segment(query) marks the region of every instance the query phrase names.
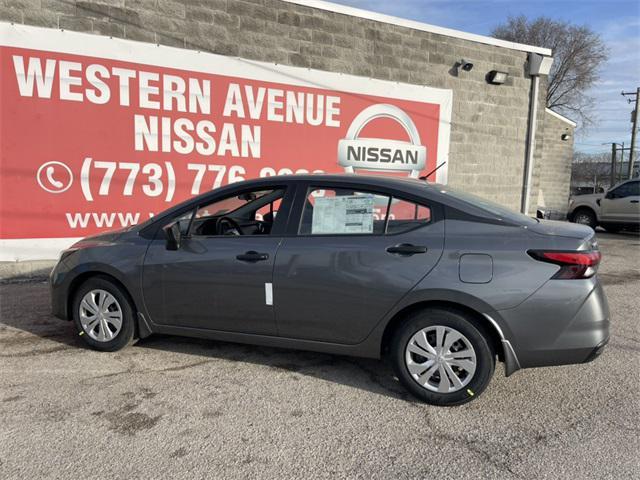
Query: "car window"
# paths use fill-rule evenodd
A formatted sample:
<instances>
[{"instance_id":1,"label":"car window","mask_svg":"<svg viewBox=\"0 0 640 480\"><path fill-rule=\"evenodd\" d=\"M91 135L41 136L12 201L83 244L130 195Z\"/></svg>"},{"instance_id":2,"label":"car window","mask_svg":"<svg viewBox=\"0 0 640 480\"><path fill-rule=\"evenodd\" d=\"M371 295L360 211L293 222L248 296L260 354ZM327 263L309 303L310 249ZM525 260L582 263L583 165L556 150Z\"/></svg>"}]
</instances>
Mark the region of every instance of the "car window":
<instances>
[{"instance_id":1,"label":"car window","mask_svg":"<svg viewBox=\"0 0 640 480\"><path fill-rule=\"evenodd\" d=\"M636 196L640 195L640 182L634 181L623 184L611 191L607 197L612 198L624 198L630 196Z\"/></svg>"},{"instance_id":2,"label":"car window","mask_svg":"<svg viewBox=\"0 0 640 480\"><path fill-rule=\"evenodd\" d=\"M271 202L263 207L257 210L255 216L256 220L264 221L269 219L273 220L276 216L278 211L279 211L282 199L278 199L277 201Z\"/></svg>"},{"instance_id":3,"label":"car window","mask_svg":"<svg viewBox=\"0 0 640 480\"><path fill-rule=\"evenodd\" d=\"M473 207L483 210L491 215L496 217L501 220L505 220L524 225L539 223L536 219L507 208L481 197L464 192L459 190L455 190L448 186L437 184L433 184L430 186L437 188L440 193L461 201Z\"/></svg>"},{"instance_id":4,"label":"car window","mask_svg":"<svg viewBox=\"0 0 640 480\"><path fill-rule=\"evenodd\" d=\"M430 223L431 219L431 210L429 207L397 198L393 198L390 206L386 232L388 234L395 234L400 233L414 229Z\"/></svg>"},{"instance_id":5,"label":"car window","mask_svg":"<svg viewBox=\"0 0 640 480\"><path fill-rule=\"evenodd\" d=\"M270 235L279 207L286 191L282 189L267 189L237 193L205 205L200 206L196 211L190 231L192 236L250 235Z\"/></svg>"},{"instance_id":6,"label":"car window","mask_svg":"<svg viewBox=\"0 0 640 480\"><path fill-rule=\"evenodd\" d=\"M431 212L428 207L404 200L376 193L345 188L340 189L324 188L311 188L307 194L299 228L299 235L332 235L365 234L376 235L401 233L425 225L431 221Z\"/></svg>"},{"instance_id":7,"label":"car window","mask_svg":"<svg viewBox=\"0 0 640 480\"><path fill-rule=\"evenodd\" d=\"M350 189L339 189L315 188L308 191L298 233L305 235L336 234L366 234L383 233L388 205L390 200L388 196Z\"/></svg>"},{"instance_id":8,"label":"car window","mask_svg":"<svg viewBox=\"0 0 640 480\"><path fill-rule=\"evenodd\" d=\"M639 190L640 182L629 182L616 188L611 191L611 198L623 198L638 195L640 194Z\"/></svg>"}]
</instances>

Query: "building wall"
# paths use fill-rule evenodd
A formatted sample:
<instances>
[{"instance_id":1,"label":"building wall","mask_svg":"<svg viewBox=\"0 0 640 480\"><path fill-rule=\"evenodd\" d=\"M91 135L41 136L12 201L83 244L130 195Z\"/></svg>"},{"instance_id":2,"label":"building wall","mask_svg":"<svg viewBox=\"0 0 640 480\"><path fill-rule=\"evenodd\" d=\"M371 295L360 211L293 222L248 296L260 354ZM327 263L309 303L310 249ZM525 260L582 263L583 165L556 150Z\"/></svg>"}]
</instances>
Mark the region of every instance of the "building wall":
<instances>
[{"instance_id":1,"label":"building wall","mask_svg":"<svg viewBox=\"0 0 640 480\"><path fill-rule=\"evenodd\" d=\"M537 205L548 210L553 210L554 214L564 218L568 208L568 199L570 194L571 166L573 154L574 130L573 125L548 113L543 110L544 114L544 121L541 131L542 145L539 163L539 183ZM564 133L571 135L568 140L561 140Z\"/></svg>"},{"instance_id":2,"label":"building wall","mask_svg":"<svg viewBox=\"0 0 640 480\"><path fill-rule=\"evenodd\" d=\"M453 89L453 107L450 152L449 183L516 209L520 207L529 104L530 80L525 74L526 52L499 47L297 5L277 0L83 0L4 0L0 5L0 20L18 22L38 26L67 29L272 62L442 88ZM507 85L489 85L484 78L493 69L509 72ZM471 72L457 72L453 65L462 57L475 64ZM536 183L539 169L534 170Z\"/></svg>"}]
</instances>

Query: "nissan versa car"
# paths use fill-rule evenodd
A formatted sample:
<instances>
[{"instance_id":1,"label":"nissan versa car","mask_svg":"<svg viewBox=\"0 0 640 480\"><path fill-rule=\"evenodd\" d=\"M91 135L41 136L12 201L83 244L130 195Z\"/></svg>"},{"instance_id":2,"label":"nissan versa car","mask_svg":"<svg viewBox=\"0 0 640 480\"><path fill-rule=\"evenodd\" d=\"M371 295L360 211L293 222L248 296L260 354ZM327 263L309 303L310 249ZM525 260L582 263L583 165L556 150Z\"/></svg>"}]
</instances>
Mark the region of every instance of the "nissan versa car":
<instances>
[{"instance_id":1,"label":"nissan versa car","mask_svg":"<svg viewBox=\"0 0 640 480\"><path fill-rule=\"evenodd\" d=\"M574 224L536 220L441 185L406 178L354 175L299 175L255 180L229 185L184 202L135 227L86 238L64 251L51 276L53 311L60 318L73 320L82 338L92 348L113 352L140 338L159 333L375 358L388 356L402 385L420 400L439 405L459 405L481 394L491 379L497 360L504 363L506 376L521 368L588 362L598 356L609 338L609 309L596 271L601 258L592 228Z\"/></svg>"}]
</instances>

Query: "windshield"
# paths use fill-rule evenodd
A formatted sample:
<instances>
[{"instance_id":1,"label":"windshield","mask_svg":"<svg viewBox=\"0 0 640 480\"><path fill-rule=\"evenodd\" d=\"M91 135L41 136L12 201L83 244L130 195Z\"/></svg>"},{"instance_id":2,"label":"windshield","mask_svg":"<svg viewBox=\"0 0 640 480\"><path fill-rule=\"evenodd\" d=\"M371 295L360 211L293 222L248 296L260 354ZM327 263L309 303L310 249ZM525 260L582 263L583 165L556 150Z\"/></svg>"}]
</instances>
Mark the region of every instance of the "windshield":
<instances>
[{"instance_id":1,"label":"windshield","mask_svg":"<svg viewBox=\"0 0 640 480\"><path fill-rule=\"evenodd\" d=\"M432 186L438 189L441 193L464 202L498 217L499 219L522 224L534 224L538 222L535 218L530 217L475 195L453 189L448 186L437 184L432 184Z\"/></svg>"}]
</instances>

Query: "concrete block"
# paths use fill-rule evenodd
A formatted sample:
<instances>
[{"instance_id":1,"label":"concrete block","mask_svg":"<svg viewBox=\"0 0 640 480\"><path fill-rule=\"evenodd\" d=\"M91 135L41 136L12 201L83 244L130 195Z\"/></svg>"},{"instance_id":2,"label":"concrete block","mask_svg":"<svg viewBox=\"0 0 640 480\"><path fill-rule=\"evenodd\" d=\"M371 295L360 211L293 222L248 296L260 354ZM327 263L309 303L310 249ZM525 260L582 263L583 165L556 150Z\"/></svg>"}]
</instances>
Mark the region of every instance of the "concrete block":
<instances>
[{"instance_id":1,"label":"concrete block","mask_svg":"<svg viewBox=\"0 0 640 480\"><path fill-rule=\"evenodd\" d=\"M149 20L157 16L157 12L149 12L144 16L145 20L143 23L142 19L145 12L141 12L128 8L116 6L114 7L110 7L108 11L108 16L111 20L131 25L142 26L146 26L149 28L154 28L146 24ZM96 18L100 18L97 14Z\"/></svg>"},{"instance_id":2,"label":"concrete block","mask_svg":"<svg viewBox=\"0 0 640 480\"><path fill-rule=\"evenodd\" d=\"M92 22L93 28L93 33L101 35L119 38L125 38L125 28L123 24L113 22L105 21L95 20Z\"/></svg>"},{"instance_id":3,"label":"concrete block","mask_svg":"<svg viewBox=\"0 0 640 480\"><path fill-rule=\"evenodd\" d=\"M181 34L175 35L168 34L164 34L156 32L156 43L162 45L181 48L185 48L185 39Z\"/></svg>"},{"instance_id":4,"label":"concrete block","mask_svg":"<svg viewBox=\"0 0 640 480\"><path fill-rule=\"evenodd\" d=\"M282 11L277 14L277 19L278 23L285 24L291 26L299 27L301 24L301 18L299 14L293 12L287 11Z\"/></svg>"},{"instance_id":5,"label":"concrete block","mask_svg":"<svg viewBox=\"0 0 640 480\"><path fill-rule=\"evenodd\" d=\"M289 32L289 38L297 40L306 41L310 42L312 39L312 30L304 28L296 28L292 27Z\"/></svg>"},{"instance_id":6,"label":"concrete block","mask_svg":"<svg viewBox=\"0 0 640 480\"><path fill-rule=\"evenodd\" d=\"M124 0L123 6L130 9L139 10L155 10L157 6L157 0Z\"/></svg>"},{"instance_id":7,"label":"concrete block","mask_svg":"<svg viewBox=\"0 0 640 480\"><path fill-rule=\"evenodd\" d=\"M58 15L54 13L43 10L30 10L28 9L23 12L23 20L25 24L36 26L52 28L58 28L59 24L58 19Z\"/></svg>"},{"instance_id":8,"label":"concrete block","mask_svg":"<svg viewBox=\"0 0 640 480\"><path fill-rule=\"evenodd\" d=\"M213 19L214 24L228 28L240 28L240 18L236 15L235 15L220 11L216 11L213 13L214 21Z\"/></svg>"},{"instance_id":9,"label":"concrete block","mask_svg":"<svg viewBox=\"0 0 640 480\"><path fill-rule=\"evenodd\" d=\"M21 10L17 8L11 7L7 7L0 5L0 20L7 22L19 23L23 23L23 15Z\"/></svg>"},{"instance_id":10,"label":"concrete block","mask_svg":"<svg viewBox=\"0 0 640 480\"><path fill-rule=\"evenodd\" d=\"M254 17L239 16L240 20L240 28L242 31L257 32L264 32L266 22L264 20L253 18Z\"/></svg>"},{"instance_id":11,"label":"concrete block","mask_svg":"<svg viewBox=\"0 0 640 480\"><path fill-rule=\"evenodd\" d=\"M41 5L40 0L2 0L2 6L6 8L13 9L18 9L23 11L30 10L36 10L40 9Z\"/></svg>"},{"instance_id":12,"label":"concrete block","mask_svg":"<svg viewBox=\"0 0 640 480\"><path fill-rule=\"evenodd\" d=\"M157 0L157 10L160 14L168 16L174 18L180 18L184 19L186 16L186 11L184 2L179 2L172 0Z\"/></svg>"},{"instance_id":13,"label":"concrete block","mask_svg":"<svg viewBox=\"0 0 640 480\"><path fill-rule=\"evenodd\" d=\"M143 28L133 25L124 25L124 35L126 39L138 41L148 42L155 43L156 39L156 36L154 31Z\"/></svg>"},{"instance_id":14,"label":"concrete block","mask_svg":"<svg viewBox=\"0 0 640 480\"><path fill-rule=\"evenodd\" d=\"M213 23L214 21L216 10L200 6L186 5L185 12L185 19L190 22L196 22Z\"/></svg>"},{"instance_id":15,"label":"concrete block","mask_svg":"<svg viewBox=\"0 0 640 480\"><path fill-rule=\"evenodd\" d=\"M256 19L267 20L277 22L277 11L266 7L260 4L256 4L238 0L229 0L227 7L227 12L235 15L251 17Z\"/></svg>"},{"instance_id":16,"label":"concrete block","mask_svg":"<svg viewBox=\"0 0 640 480\"><path fill-rule=\"evenodd\" d=\"M312 41L315 43L325 45L332 45L333 43L333 37L331 34L321 31L317 30L313 30L312 35Z\"/></svg>"},{"instance_id":17,"label":"concrete block","mask_svg":"<svg viewBox=\"0 0 640 480\"><path fill-rule=\"evenodd\" d=\"M72 16L76 16L76 6L73 1L65 0L41 0L41 8L44 10L49 11L53 13L57 13Z\"/></svg>"},{"instance_id":18,"label":"concrete block","mask_svg":"<svg viewBox=\"0 0 640 480\"><path fill-rule=\"evenodd\" d=\"M93 22L91 19L79 17L62 15L59 18L59 28L69 30L83 32L93 32Z\"/></svg>"},{"instance_id":19,"label":"concrete block","mask_svg":"<svg viewBox=\"0 0 640 480\"><path fill-rule=\"evenodd\" d=\"M108 3L104 2L97 2L89 0L83 0L79 1L76 1L76 15L80 17L86 18L108 20L110 17L110 7ZM136 10L127 9L133 12ZM123 8L121 7L113 7L116 8Z\"/></svg>"}]
</instances>

